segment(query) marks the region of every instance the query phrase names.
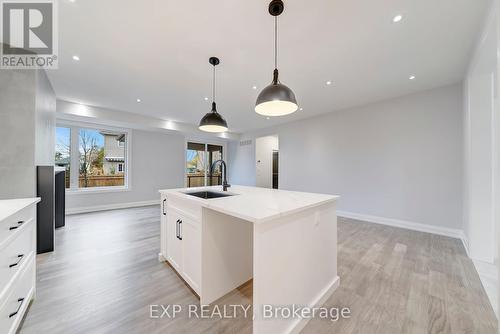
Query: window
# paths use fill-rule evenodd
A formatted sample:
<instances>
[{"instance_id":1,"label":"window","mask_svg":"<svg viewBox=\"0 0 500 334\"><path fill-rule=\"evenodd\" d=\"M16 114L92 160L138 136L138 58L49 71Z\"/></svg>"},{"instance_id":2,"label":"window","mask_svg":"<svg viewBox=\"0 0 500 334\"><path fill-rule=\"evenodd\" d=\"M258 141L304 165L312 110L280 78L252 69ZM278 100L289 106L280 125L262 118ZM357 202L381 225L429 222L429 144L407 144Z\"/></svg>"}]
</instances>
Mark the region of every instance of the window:
<instances>
[{"instance_id":1,"label":"window","mask_svg":"<svg viewBox=\"0 0 500 334\"><path fill-rule=\"evenodd\" d=\"M66 127L56 127L56 136L55 159L55 167L64 167L66 172L65 179L65 187L68 188L70 187L70 174L71 138L71 129Z\"/></svg>"},{"instance_id":2,"label":"window","mask_svg":"<svg viewBox=\"0 0 500 334\"><path fill-rule=\"evenodd\" d=\"M222 179L221 168L219 165L212 175L210 169L215 160L223 159L223 147L219 145L215 145L202 143L188 142L187 144L186 159L186 183L187 187L196 187L210 185L222 185Z\"/></svg>"},{"instance_id":3,"label":"window","mask_svg":"<svg viewBox=\"0 0 500 334\"><path fill-rule=\"evenodd\" d=\"M74 190L92 188L97 189L119 187L127 187L126 165L127 161L127 143L128 135L126 131L120 131L82 127L69 125L57 127L56 134L56 165L65 166L68 172L67 175L66 187ZM78 173L69 174L69 170L78 171Z\"/></svg>"},{"instance_id":4,"label":"window","mask_svg":"<svg viewBox=\"0 0 500 334\"><path fill-rule=\"evenodd\" d=\"M207 185L222 185L222 168L220 165L212 172L210 169L213 163L218 160L222 159L222 153L223 149L222 146L217 145L213 145L207 144L208 159L209 159L207 174L208 172L208 180Z\"/></svg>"}]
</instances>

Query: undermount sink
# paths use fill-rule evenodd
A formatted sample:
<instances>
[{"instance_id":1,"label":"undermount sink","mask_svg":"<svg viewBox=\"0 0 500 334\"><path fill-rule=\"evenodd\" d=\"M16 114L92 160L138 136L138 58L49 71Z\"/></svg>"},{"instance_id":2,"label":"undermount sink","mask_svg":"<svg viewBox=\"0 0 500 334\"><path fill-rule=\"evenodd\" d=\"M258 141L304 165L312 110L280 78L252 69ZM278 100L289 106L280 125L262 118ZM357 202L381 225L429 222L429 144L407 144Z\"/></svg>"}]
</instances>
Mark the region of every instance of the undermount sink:
<instances>
[{"instance_id":1,"label":"undermount sink","mask_svg":"<svg viewBox=\"0 0 500 334\"><path fill-rule=\"evenodd\" d=\"M234 194L230 194L218 192L210 191L201 191L199 192L187 192L184 194L206 199L210 199L224 197L234 196Z\"/></svg>"}]
</instances>

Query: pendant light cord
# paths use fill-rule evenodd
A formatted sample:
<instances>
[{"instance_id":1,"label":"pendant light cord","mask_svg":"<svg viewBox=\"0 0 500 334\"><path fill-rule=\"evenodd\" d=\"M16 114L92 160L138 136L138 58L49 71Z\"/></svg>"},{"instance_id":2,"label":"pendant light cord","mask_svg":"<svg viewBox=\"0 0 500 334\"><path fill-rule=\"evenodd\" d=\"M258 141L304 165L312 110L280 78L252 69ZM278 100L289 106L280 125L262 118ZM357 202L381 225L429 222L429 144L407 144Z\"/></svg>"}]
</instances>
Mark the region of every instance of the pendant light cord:
<instances>
[{"instance_id":1,"label":"pendant light cord","mask_svg":"<svg viewBox=\"0 0 500 334\"><path fill-rule=\"evenodd\" d=\"M212 93L213 97L213 102L215 102L216 94L216 86L215 88L216 82L216 73L215 64L213 67L213 89Z\"/></svg>"},{"instance_id":2,"label":"pendant light cord","mask_svg":"<svg viewBox=\"0 0 500 334\"><path fill-rule=\"evenodd\" d=\"M275 25L274 45L274 61L275 69L277 69L278 65L278 50L277 45L278 41L278 18L276 15L275 18L274 26Z\"/></svg>"}]
</instances>

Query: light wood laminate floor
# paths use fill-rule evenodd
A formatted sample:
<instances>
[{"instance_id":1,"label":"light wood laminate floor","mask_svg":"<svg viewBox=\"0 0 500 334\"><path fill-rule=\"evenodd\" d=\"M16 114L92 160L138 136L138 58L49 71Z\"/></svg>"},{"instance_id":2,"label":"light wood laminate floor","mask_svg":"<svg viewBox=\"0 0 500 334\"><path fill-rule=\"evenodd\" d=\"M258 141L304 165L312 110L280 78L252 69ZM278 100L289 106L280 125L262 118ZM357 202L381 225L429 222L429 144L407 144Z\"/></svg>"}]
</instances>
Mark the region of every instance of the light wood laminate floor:
<instances>
[{"instance_id":1,"label":"light wood laminate floor","mask_svg":"<svg viewBox=\"0 0 500 334\"><path fill-rule=\"evenodd\" d=\"M37 285L36 299L32 304L21 328L20 333L203 333L251 333L251 319L245 319L241 310L237 319L204 319L188 318L187 310L174 319L153 319L149 317L151 304L182 304L186 310L188 304L198 304L198 299L169 266L156 260L159 249L160 211L155 206L68 216L66 227L56 230L56 252L38 256ZM467 256L459 240L429 234L338 218L338 268L341 285L325 305L333 307L349 307L353 317L335 322L324 319L312 319L302 333L496 333L496 319L471 261ZM252 287L250 282L219 300L216 305L251 304Z\"/></svg>"}]
</instances>

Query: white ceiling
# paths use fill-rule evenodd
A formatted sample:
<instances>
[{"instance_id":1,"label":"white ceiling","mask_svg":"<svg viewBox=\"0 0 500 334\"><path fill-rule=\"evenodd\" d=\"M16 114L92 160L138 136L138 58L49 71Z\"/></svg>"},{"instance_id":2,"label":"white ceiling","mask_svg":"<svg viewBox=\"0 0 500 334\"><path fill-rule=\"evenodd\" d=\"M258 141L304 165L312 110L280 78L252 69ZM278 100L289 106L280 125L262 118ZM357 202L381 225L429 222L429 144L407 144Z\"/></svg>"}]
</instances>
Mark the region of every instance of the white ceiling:
<instances>
[{"instance_id":1,"label":"white ceiling","mask_svg":"<svg viewBox=\"0 0 500 334\"><path fill-rule=\"evenodd\" d=\"M218 110L227 119L231 131L240 132L316 115L457 82L462 79L490 0L285 0L285 11L280 18L280 80L293 89L303 110L291 115L269 120L254 113L254 103L259 90L271 81L273 66L273 20L267 11L268 0L229 0L193 1L149 0L135 1L113 0L60 0L59 5L59 70L47 71L59 99L148 115L164 119L195 124L210 108L210 102L203 99L211 93L211 68L207 61L210 56L218 56L221 60L218 70ZM404 16L400 23L393 23L391 18L400 13ZM73 54L80 57L79 63L72 60ZM409 75L416 75L416 80L408 80ZM329 80L333 82L329 87L324 83Z\"/></svg>"}]
</instances>

